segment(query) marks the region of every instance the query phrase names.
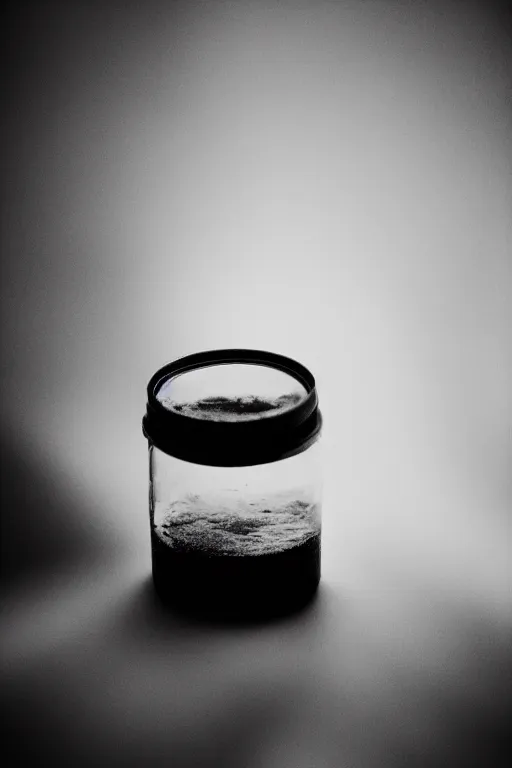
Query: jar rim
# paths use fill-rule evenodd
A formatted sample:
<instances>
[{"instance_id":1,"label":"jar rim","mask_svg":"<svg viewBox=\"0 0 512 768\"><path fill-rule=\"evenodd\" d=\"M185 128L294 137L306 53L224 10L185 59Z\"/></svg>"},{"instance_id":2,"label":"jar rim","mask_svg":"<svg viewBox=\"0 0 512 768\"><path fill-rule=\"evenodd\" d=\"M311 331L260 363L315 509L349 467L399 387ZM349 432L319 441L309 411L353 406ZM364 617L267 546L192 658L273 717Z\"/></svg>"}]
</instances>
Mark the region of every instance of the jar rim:
<instances>
[{"instance_id":1,"label":"jar rim","mask_svg":"<svg viewBox=\"0 0 512 768\"><path fill-rule=\"evenodd\" d=\"M171 455L194 463L222 466L240 466L267 463L289 457L303 451L316 440L321 428L321 416L318 406L318 398L314 376L305 366L291 358L268 351L237 348L203 351L178 358L158 369L149 381L147 388L147 409L143 421L143 432L150 444ZM167 408L157 396L163 385L172 378L194 370L223 364L248 364L265 366L284 372L299 382L306 391L306 395L297 403L263 419L224 421L216 421L201 419Z\"/></svg>"}]
</instances>

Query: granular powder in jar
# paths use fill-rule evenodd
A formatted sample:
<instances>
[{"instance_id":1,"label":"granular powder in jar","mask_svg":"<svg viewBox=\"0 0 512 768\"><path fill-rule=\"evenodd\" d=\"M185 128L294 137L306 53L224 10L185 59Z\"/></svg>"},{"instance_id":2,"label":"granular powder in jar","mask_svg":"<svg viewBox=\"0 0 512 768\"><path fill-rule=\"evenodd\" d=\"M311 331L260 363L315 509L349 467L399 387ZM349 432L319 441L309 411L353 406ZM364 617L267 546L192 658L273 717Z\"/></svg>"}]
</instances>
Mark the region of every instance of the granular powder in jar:
<instances>
[{"instance_id":1,"label":"granular powder in jar","mask_svg":"<svg viewBox=\"0 0 512 768\"><path fill-rule=\"evenodd\" d=\"M162 597L185 609L222 617L256 617L287 612L301 606L315 593L320 577L320 525L317 505L304 500L275 498L273 504L267 499L247 501L241 499L235 504L221 503L220 499L189 496L172 504L157 525L152 525L153 571L156 588Z\"/></svg>"},{"instance_id":2,"label":"granular powder in jar","mask_svg":"<svg viewBox=\"0 0 512 768\"><path fill-rule=\"evenodd\" d=\"M294 392L274 398L265 398L249 395L232 398L221 396L206 397L192 402L177 402L170 398L163 399L162 404L168 409L187 416L212 421L239 421L256 420L268 417L287 410L298 404L303 397L300 393Z\"/></svg>"}]
</instances>

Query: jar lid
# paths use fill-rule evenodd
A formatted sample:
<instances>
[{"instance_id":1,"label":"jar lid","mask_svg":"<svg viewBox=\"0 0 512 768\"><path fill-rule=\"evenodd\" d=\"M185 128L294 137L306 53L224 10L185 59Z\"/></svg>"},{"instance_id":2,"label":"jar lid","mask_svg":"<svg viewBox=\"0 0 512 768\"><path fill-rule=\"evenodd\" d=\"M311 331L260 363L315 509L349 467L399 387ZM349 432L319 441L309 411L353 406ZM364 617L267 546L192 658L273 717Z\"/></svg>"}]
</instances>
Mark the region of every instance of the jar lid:
<instances>
[{"instance_id":1,"label":"jar lid","mask_svg":"<svg viewBox=\"0 0 512 768\"><path fill-rule=\"evenodd\" d=\"M177 359L161 368L152 376L147 388L147 410L143 420L143 433L150 443L165 453L189 462L215 466L245 466L268 463L295 455L307 449L319 435L322 423L314 377L307 368L290 358L265 351L242 349L227 349L201 352Z\"/></svg>"}]
</instances>

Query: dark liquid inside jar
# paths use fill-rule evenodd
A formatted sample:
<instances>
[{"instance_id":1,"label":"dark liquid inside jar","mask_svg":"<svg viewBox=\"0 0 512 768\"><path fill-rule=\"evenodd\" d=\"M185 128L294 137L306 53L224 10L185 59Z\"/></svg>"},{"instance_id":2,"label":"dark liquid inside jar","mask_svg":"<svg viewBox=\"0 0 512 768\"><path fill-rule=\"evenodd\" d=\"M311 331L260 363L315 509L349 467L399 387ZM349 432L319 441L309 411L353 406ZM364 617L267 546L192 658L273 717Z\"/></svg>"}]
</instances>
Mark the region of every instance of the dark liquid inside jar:
<instances>
[{"instance_id":1,"label":"dark liquid inside jar","mask_svg":"<svg viewBox=\"0 0 512 768\"><path fill-rule=\"evenodd\" d=\"M276 499L270 507L261 501L216 502L211 498L192 495L172 504L158 524L153 521L151 533L154 581L160 596L179 607L201 614L235 619L263 617L286 613L299 607L310 599L317 587L320 577L320 535L318 515L315 505L299 499Z\"/></svg>"},{"instance_id":2,"label":"dark liquid inside jar","mask_svg":"<svg viewBox=\"0 0 512 768\"><path fill-rule=\"evenodd\" d=\"M314 594L320 581L320 534L313 535L301 544L268 554L239 556L233 555L211 555L195 550L171 548L152 530L152 555L154 584L159 595L166 603L184 612L207 618L218 618L232 620L248 620L269 618L293 612L307 604Z\"/></svg>"}]
</instances>

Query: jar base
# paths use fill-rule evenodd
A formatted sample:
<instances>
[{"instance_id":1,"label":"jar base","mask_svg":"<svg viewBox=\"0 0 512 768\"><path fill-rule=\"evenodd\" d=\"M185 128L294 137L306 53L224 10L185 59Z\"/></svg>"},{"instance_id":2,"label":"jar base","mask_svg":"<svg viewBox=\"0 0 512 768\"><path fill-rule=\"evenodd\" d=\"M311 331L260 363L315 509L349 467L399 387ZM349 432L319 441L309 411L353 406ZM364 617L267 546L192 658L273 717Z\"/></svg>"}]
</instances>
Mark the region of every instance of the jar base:
<instances>
[{"instance_id":1,"label":"jar base","mask_svg":"<svg viewBox=\"0 0 512 768\"><path fill-rule=\"evenodd\" d=\"M158 596L165 605L181 613L201 619L235 622L260 621L288 615L299 611L313 600L320 581L320 534L311 537L299 545L269 554L239 556L221 555L211 556L194 551L178 550L166 545L152 530L152 549L153 583Z\"/></svg>"}]
</instances>

